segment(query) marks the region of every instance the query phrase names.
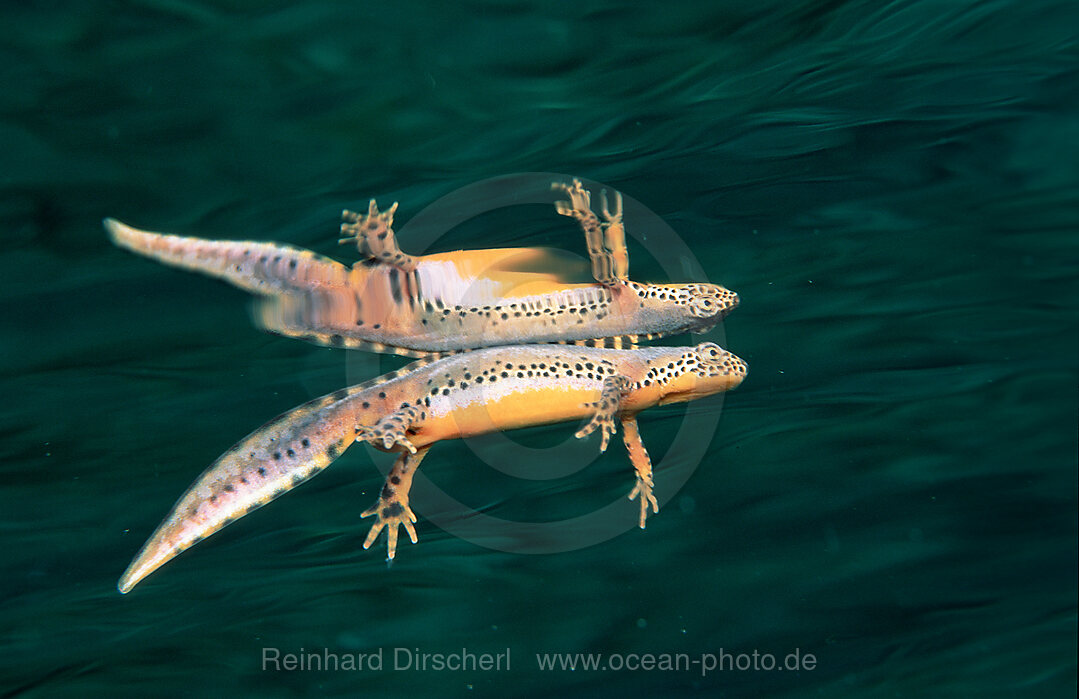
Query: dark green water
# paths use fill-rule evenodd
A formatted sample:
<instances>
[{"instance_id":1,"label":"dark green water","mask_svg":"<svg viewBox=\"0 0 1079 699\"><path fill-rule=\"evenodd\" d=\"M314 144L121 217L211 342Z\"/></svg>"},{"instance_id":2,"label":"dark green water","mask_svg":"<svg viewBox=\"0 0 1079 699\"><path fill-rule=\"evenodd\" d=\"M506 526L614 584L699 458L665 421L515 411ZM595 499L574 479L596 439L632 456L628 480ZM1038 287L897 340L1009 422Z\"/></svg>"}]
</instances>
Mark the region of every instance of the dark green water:
<instances>
[{"instance_id":1,"label":"dark green water","mask_svg":"<svg viewBox=\"0 0 1079 699\"><path fill-rule=\"evenodd\" d=\"M12 696L175 695L185 692L269 695L669 695L686 691L728 696L1074 696L1076 683L1077 499L1077 368L1079 364L1079 10L1072 2L722 2L626 9L617 4L479 2L450 7L408 3L389 11L349 2L268 3L158 1L5 3L0 13L0 296L3 456L0 688ZM165 268L110 247L99 222L110 215L147 228L290 242L352 261L333 241L340 208L399 199L401 224L446 193L492 176L535 171L577 174L622 190L663 218L692 250L710 279L740 291L743 305L725 322L725 344L751 365L746 384L726 398L717 432L689 435L708 452L679 493L666 486L679 464L656 475L665 506L648 526L584 549L551 555L506 554L451 535L430 523L435 507L416 494L420 539L387 570L381 549L360 549L381 477L369 453L355 448L321 476L196 547L122 597L114 584L131 557L191 480L232 443L277 413L393 364L267 336L250 327L244 295L220 283ZM552 480L521 480L499 473L460 442L436 447L422 469L442 490L493 518L553 522L588 513L620 498L632 483L620 443L582 472ZM817 660L811 671L539 671L535 653L787 655L797 649ZM548 207L520 205L484 215L450 231L432 249L539 245L583 253L575 227ZM262 671L263 650L385 654L382 671ZM512 654L509 671L393 670L394 648ZM640 428L657 462L672 448L685 407L648 411ZM562 425L510 435L534 447L563 442L575 427ZM633 278L665 281L657 261L634 242ZM720 405L703 401L689 411L714 416Z\"/></svg>"}]
</instances>

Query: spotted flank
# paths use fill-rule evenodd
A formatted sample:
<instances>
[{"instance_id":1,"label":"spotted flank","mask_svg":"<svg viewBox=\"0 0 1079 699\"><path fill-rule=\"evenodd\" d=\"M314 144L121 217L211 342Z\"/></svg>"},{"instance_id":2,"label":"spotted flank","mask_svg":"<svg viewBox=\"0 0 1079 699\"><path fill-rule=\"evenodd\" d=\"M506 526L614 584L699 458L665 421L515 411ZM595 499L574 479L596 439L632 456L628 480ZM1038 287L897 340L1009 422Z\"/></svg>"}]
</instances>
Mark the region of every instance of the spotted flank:
<instances>
[{"instance_id":1,"label":"spotted flank","mask_svg":"<svg viewBox=\"0 0 1079 699\"><path fill-rule=\"evenodd\" d=\"M576 180L552 186L568 200L556 202L556 211L577 221L584 235L593 279L577 279L577 265L564 253L538 248L468 250L416 256L402 251L393 227L397 204L382 212L373 199L364 213L344 211L339 242L355 245L362 260L349 267L313 252L275 243L213 240L142 231L108 218L104 224L116 245L169 265L214 276L256 295L251 315L256 325L273 334L333 347L420 356L430 353L529 343L576 343L615 348L636 346L633 339L708 331L738 304L737 294L714 284L647 284L630 281L620 194L601 194L600 215L591 210L591 194Z\"/></svg>"},{"instance_id":2,"label":"spotted flank","mask_svg":"<svg viewBox=\"0 0 1079 699\"><path fill-rule=\"evenodd\" d=\"M388 533L388 558L395 557L399 526L415 541L415 516L407 500L413 474L433 444L444 440L550 423L583 422L578 438L599 432L601 451L620 425L637 481L629 496L641 502L640 524L643 528L648 508L659 510L652 492L652 469L635 423L639 412L656 404L691 400L739 386L746 373L746 363L716 345L707 343L693 347L658 347L624 350L554 345L524 345L483 349L436 359L421 359L398 371L318 398L270 421L229 449L186 491L131 564L117 586L124 594L167 561L235 520L273 500L323 470L357 440L399 455L374 505L362 515L376 517L363 548L370 547L384 528Z\"/></svg>"}]
</instances>

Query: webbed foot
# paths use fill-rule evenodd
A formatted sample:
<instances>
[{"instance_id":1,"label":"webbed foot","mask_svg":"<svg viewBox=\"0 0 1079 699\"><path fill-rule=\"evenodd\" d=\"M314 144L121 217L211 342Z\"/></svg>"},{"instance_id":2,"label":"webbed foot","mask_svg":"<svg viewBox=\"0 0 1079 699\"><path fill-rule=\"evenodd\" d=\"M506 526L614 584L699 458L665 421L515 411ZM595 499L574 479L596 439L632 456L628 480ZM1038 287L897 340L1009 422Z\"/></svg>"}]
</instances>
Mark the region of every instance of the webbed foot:
<instances>
[{"instance_id":1,"label":"webbed foot","mask_svg":"<svg viewBox=\"0 0 1079 699\"><path fill-rule=\"evenodd\" d=\"M361 518L376 516L376 520L369 531L363 545L365 550L370 548L385 527L387 533L387 560L394 560L398 541L399 527L403 526L413 544L418 540L414 524L418 520L409 506L409 493L415 471L430 447L425 447L414 453L406 453L399 456L387 477L378 501L361 514Z\"/></svg>"},{"instance_id":2,"label":"webbed foot","mask_svg":"<svg viewBox=\"0 0 1079 699\"><path fill-rule=\"evenodd\" d=\"M587 218L595 219L598 226L598 220L590 208L590 192L584 188L580 180L575 178L570 186L563 182L552 182L552 190L560 190L566 193L570 200L569 202L559 201L555 203L557 213L575 218L580 221Z\"/></svg>"},{"instance_id":3,"label":"webbed foot","mask_svg":"<svg viewBox=\"0 0 1079 699\"><path fill-rule=\"evenodd\" d=\"M628 500L633 500L640 496L640 510L639 527L645 529L649 506L651 506L653 513L658 513L659 509L658 502L652 491L653 487L653 483L650 474L646 479L638 474L636 484L628 496Z\"/></svg>"},{"instance_id":4,"label":"webbed foot","mask_svg":"<svg viewBox=\"0 0 1079 699\"><path fill-rule=\"evenodd\" d=\"M360 253L369 259L393 266L406 272L411 272L415 267L415 259L402 252L398 246L392 226L393 218L398 206L396 201L386 212L379 212L376 201L371 199L367 214L361 214L348 210L342 211L342 219L340 244L355 243Z\"/></svg>"},{"instance_id":5,"label":"webbed foot","mask_svg":"<svg viewBox=\"0 0 1079 699\"><path fill-rule=\"evenodd\" d=\"M391 560L395 557L398 539L399 526L403 525L412 543L416 543L418 538L413 524L418 520L408 505L395 502L388 504L382 501L361 513L361 519L376 514L376 522L372 525L362 547L366 550L375 542L383 528L387 528L387 559Z\"/></svg>"},{"instance_id":6,"label":"webbed foot","mask_svg":"<svg viewBox=\"0 0 1079 699\"><path fill-rule=\"evenodd\" d=\"M374 426L356 426L354 432L356 441L365 441L388 451L399 445L412 454L417 454L417 447L409 440L407 432L417 421L420 416L420 412L416 407L406 406L381 419Z\"/></svg>"}]
</instances>

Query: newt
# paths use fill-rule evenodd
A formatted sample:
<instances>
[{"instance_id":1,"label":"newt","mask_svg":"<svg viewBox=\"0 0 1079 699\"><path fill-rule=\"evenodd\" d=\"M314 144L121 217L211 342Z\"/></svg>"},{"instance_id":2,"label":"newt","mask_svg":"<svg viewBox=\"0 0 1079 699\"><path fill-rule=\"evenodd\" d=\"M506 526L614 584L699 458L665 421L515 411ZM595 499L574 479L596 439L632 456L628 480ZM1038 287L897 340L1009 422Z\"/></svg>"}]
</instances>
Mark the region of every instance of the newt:
<instances>
[{"instance_id":1,"label":"newt","mask_svg":"<svg viewBox=\"0 0 1079 699\"><path fill-rule=\"evenodd\" d=\"M432 360L423 358L398 371L315 399L270 421L234 445L196 479L139 552L117 584L123 594L166 562L230 523L277 498L323 470L356 441L371 443L379 450L399 453L375 504L360 516L376 518L362 546L369 549L385 527L388 559L395 558L399 527L403 526L412 542L416 543L415 515L409 505L409 490L417 468L435 442L504 430L569 421L587 421L575 434L579 438L598 431L602 453L619 425L637 480L628 498L640 500L639 527L644 528L649 509L658 513L651 462L638 430L637 415L645 408L699 398L738 387L748 371L745 362L715 344L705 343L692 347L653 347L630 350L540 344L483 349Z\"/></svg>"},{"instance_id":2,"label":"newt","mask_svg":"<svg viewBox=\"0 0 1079 699\"><path fill-rule=\"evenodd\" d=\"M571 185L556 182L552 187L565 193L569 200L555 203L557 211L578 221L586 240L594 281L588 284L567 282L566 265L553 251L541 248L511 248L468 250L419 256L407 255L399 249L392 226L397 203L381 213L373 199L366 214L344 211L341 242L355 242L364 259L350 268L332 259L301 248L266 242L212 240L142 231L110 218L103 222L113 241L119 246L164 263L219 278L260 297L253 311L254 321L268 332L330 346L366 349L415 356L503 345L559 342L615 347L635 346L638 340L711 329L739 304L737 294L721 286L707 283L647 284L628 280L628 262L620 194L615 192L612 208L602 193L602 222L591 208L591 195L577 179Z\"/></svg>"}]
</instances>

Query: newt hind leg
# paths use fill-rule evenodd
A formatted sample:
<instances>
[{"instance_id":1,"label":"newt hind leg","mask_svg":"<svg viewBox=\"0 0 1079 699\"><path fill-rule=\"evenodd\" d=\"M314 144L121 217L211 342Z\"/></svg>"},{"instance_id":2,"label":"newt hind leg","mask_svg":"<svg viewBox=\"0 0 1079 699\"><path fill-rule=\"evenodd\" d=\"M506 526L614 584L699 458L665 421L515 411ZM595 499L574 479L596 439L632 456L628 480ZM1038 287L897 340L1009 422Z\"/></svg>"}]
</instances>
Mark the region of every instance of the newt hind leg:
<instances>
[{"instance_id":1,"label":"newt hind leg","mask_svg":"<svg viewBox=\"0 0 1079 699\"><path fill-rule=\"evenodd\" d=\"M558 213L576 219L585 235L588 251L592 265L593 276L597 282L609 286L617 285L628 277L628 256L622 219L622 199L620 193L615 192L613 210L609 209L605 191L601 193L602 206L601 211L605 220L602 224L590 207L591 201L590 191L584 189L580 180L574 179L572 185L554 182L551 189L565 191L570 201L558 201L555 205Z\"/></svg>"},{"instance_id":2,"label":"newt hind leg","mask_svg":"<svg viewBox=\"0 0 1079 699\"><path fill-rule=\"evenodd\" d=\"M398 541L399 527L403 525L413 545L418 540L414 525L417 519L409 506L409 493L415 471L430 448L425 447L413 453L404 453L399 456L387 477L378 501L361 514L361 518L376 516L375 522L372 526L362 546L367 551L376 540L384 527L387 531L387 560L394 559Z\"/></svg>"},{"instance_id":3,"label":"newt hind leg","mask_svg":"<svg viewBox=\"0 0 1079 699\"><path fill-rule=\"evenodd\" d=\"M376 201L371 199L367 214L361 214L345 209L342 214L341 237L339 243L343 244L353 242L357 245L360 254L370 260L392 266L406 272L412 272L416 263L413 257L403 253L398 246L392 226L393 218L398 206L396 201L386 212L379 212Z\"/></svg>"}]
</instances>

